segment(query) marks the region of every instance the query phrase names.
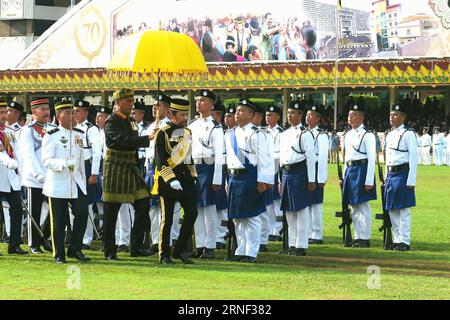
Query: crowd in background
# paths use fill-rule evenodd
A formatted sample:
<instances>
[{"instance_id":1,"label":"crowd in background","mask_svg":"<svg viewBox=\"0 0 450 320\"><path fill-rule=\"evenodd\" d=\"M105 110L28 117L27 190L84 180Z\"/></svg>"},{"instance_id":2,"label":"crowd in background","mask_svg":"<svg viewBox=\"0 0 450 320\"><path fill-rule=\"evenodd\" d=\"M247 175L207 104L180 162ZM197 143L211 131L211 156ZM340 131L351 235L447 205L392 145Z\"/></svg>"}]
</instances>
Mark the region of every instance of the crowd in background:
<instances>
[{"instance_id":1,"label":"crowd in background","mask_svg":"<svg viewBox=\"0 0 450 320\"><path fill-rule=\"evenodd\" d=\"M282 61L291 60L309 60L318 58L316 46L317 42L317 33L315 27L308 21L300 21L298 17L292 17L278 21L274 19L271 13L267 13L262 16L258 16L250 14L234 17L224 17L212 19L207 17L199 19L190 18L186 21L180 21L176 18L172 18L166 23L159 25L162 30L177 32L185 34L192 38L202 51L206 62L232 62L241 61L274 60ZM136 26L130 25L118 28L114 32L115 39L120 40L138 32L149 30L147 23L143 22Z\"/></svg>"}]
</instances>

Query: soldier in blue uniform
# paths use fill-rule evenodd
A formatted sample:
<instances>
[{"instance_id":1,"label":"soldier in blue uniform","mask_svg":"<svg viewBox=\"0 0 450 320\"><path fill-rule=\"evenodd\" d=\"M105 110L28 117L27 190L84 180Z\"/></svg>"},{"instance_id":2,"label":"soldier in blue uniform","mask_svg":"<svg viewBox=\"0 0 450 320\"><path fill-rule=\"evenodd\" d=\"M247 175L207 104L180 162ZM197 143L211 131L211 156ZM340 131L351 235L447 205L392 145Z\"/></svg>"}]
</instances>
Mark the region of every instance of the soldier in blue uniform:
<instances>
[{"instance_id":1,"label":"soldier in blue uniform","mask_svg":"<svg viewBox=\"0 0 450 320\"><path fill-rule=\"evenodd\" d=\"M308 240L310 232L310 217L309 208L311 201L308 193L315 191L315 174L316 168L315 164L316 160L314 149L314 137L312 133L303 126L301 122L305 109L304 104L299 101L293 101L288 109L288 121L291 127L282 133L280 139L280 162L282 169L281 194L282 200L281 205L281 209L286 211L286 217L288 225L289 243L289 255L304 256L308 247Z\"/></svg>"},{"instance_id":2,"label":"soldier in blue uniform","mask_svg":"<svg viewBox=\"0 0 450 320\"><path fill-rule=\"evenodd\" d=\"M344 135L345 172L343 182L343 204L352 206L352 210L351 215L354 226L354 240L351 245L355 247L365 248L370 246L372 219L369 201L376 200L375 175L376 145L375 137L372 130L363 126L365 107L361 104L355 104L350 106L350 110L348 114L348 122L351 128Z\"/></svg>"},{"instance_id":3,"label":"soldier in blue uniform","mask_svg":"<svg viewBox=\"0 0 450 320\"><path fill-rule=\"evenodd\" d=\"M199 188L197 196L198 206L198 216L195 222L195 235L196 247L200 258L205 259L213 259L216 246L217 234L219 223L216 206L217 200L217 193L220 189L223 182L224 146L224 134L222 126L213 120L212 115L214 104L216 97L213 92L206 90L200 90L197 94L197 111L200 115L198 119L191 123L188 127L192 133L192 155L194 163L196 167L199 182L197 186Z\"/></svg>"},{"instance_id":4,"label":"soldier in blue uniform","mask_svg":"<svg viewBox=\"0 0 450 320\"><path fill-rule=\"evenodd\" d=\"M385 187L385 210L389 210L389 214L393 229L393 234L394 250L401 251L407 251L410 249L411 219L411 208L416 205L414 188L415 190L418 159L417 138L413 129L409 128L404 125L407 115L404 105L396 104L391 108L390 119L392 130L386 135L386 161L387 173Z\"/></svg>"},{"instance_id":5,"label":"soldier in blue uniform","mask_svg":"<svg viewBox=\"0 0 450 320\"><path fill-rule=\"evenodd\" d=\"M156 102L154 105L152 110L155 121L150 124L144 131L144 135L150 136L150 143L149 147L145 149L146 153L145 170L146 172L145 179L151 190L154 184L155 162L155 136L158 131L159 130L167 125L170 121L168 114L170 110L171 98L168 96L160 93L155 98ZM151 198L150 216L151 226L151 254L158 254L159 233L161 220L161 209L158 195ZM173 220L176 224L177 221Z\"/></svg>"},{"instance_id":6,"label":"soldier in blue uniform","mask_svg":"<svg viewBox=\"0 0 450 320\"><path fill-rule=\"evenodd\" d=\"M222 179L222 183L219 191L216 192L217 199L216 202L216 208L218 216L218 225L216 245L216 249L223 249L226 247L225 242L225 237L227 233L228 212L227 197L225 185L226 184L227 176L225 166L223 166ZM218 100L214 105L212 116L215 122L219 124L223 128L224 135L227 129L223 121L225 110L225 106Z\"/></svg>"},{"instance_id":7,"label":"soldier in blue uniform","mask_svg":"<svg viewBox=\"0 0 450 320\"><path fill-rule=\"evenodd\" d=\"M235 117L238 126L228 131L225 136L226 154L226 161L229 175L228 192L228 218L234 220L238 247L231 261L239 261L255 264L260 244L260 233L261 223L259 215L266 211L265 204L265 191L273 187L274 179L274 162L266 147L267 143L267 136L259 129L251 123L257 109L250 100L244 99L238 103Z\"/></svg>"},{"instance_id":8,"label":"soldier in blue uniform","mask_svg":"<svg viewBox=\"0 0 450 320\"><path fill-rule=\"evenodd\" d=\"M265 201L266 211L259 215L261 224L260 241L260 245L259 252L267 252L268 248L267 247L268 242L272 224L273 208L273 193L272 189L265 190ZM252 124L259 129L266 135L266 139L267 143L263 146L267 149L268 154L270 154L273 162L275 165L274 158L274 142L271 136L266 127L262 127L262 123L265 116L266 110L262 105L258 104L256 106L256 111L255 115L252 120Z\"/></svg>"},{"instance_id":9,"label":"soldier in blue uniform","mask_svg":"<svg viewBox=\"0 0 450 320\"><path fill-rule=\"evenodd\" d=\"M266 112L266 121L268 126L266 129L269 135L268 136L272 138L274 147L273 151L275 167L275 186L272 190L272 195L273 203L266 207L270 215L271 225L269 239L277 241L281 239L280 233L282 228L282 217L283 215L281 211L281 197L278 186L280 179L279 180L280 170L280 135L283 131L283 129L279 124L280 118L281 120L282 111L280 107L275 105L268 108Z\"/></svg>"}]
</instances>

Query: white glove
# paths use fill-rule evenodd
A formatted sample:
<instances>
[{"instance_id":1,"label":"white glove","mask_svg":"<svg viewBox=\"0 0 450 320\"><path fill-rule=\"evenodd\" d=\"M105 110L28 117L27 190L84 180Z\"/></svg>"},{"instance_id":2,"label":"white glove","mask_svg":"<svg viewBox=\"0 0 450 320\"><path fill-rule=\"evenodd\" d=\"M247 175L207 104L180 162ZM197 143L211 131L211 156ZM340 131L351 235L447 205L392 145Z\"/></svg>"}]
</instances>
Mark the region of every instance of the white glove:
<instances>
[{"instance_id":1,"label":"white glove","mask_svg":"<svg viewBox=\"0 0 450 320\"><path fill-rule=\"evenodd\" d=\"M43 184L45 181L45 177L42 175L38 175L36 178L38 182L39 183Z\"/></svg>"},{"instance_id":2,"label":"white glove","mask_svg":"<svg viewBox=\"0 0 450 320\"><path fill-rule=\"evenodd\" d=\"M9 162L8 167L10 170L14 170L18 169L19 165L17 160L13 160Z\"/></svg>"},{"instance_id":3,"label":"white glove","mask_svg":"<svg viewBox=\"0 0 450 320\"><path fill-rule=\"evenodd\" d=\"M66 160L66 166L67 168L74 167L75 165L75 159L71 158L67 159Z\"/></svg>"},{"instance_id":4,"label":"white glove","mask_svg":"<svg viewBox=\"0 0 450 320\"><path fill-rule=\"evenodd\" d=\"M183 190L179 181L177 180L175 180L170 183L170 187L175 190L179 191Z\"/></svg>"}]
</instances>

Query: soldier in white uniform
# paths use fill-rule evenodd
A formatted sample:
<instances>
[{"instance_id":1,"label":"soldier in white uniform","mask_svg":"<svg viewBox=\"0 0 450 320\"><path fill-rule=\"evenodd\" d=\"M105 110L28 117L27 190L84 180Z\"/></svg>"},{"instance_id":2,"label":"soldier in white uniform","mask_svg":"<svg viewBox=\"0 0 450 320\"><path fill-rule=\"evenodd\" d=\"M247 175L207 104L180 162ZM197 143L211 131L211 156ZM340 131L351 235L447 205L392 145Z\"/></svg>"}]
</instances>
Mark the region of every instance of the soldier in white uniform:
<instances>
[{"instance_id":1,"label":"soldier in white uniform","mask_svg":"<svg viewBox=\"0 0 450 320\"><path fill-rule=\"evenodd\" d=\"M47 171L42 161L42 140L47 131L56 128L49 123L50 117L50 103L48 98L39 98L31 101L31 110L33 117L33 122L23 128L21 134L20 139L21 153L28 156L23 157L22 185L27 188L28 200L28 208L31 214L38 225L41 225L41 214L44 198L42 191ZM40 249L41 244L45 245L29 219L28 222L28 240L31 253L36 254L40 254L44 252ZM43 247L47 250L52 249ZM45 227L43 232L46 233Z\"/></svg>"},{"instance_id":2,"label":"soldier in white uniform","mask_svg":"<svg viewBox=\"0 0 450 320\"><path fill-rule=\"evenodd\" d=\"M430 166L431 164L431 160L430 151L432 142L431 137L428 133L427 129L423 129L423 133L421 139L421 144L422 148L421 152L422 152L423 165Z\"/></svg>"},{"instance_id":3,"label":"soldier in white uniform","mask_svg":"<svg viewBox=\"0 0 450 320\"><path fill-rule=\"evenodd\" d=\"M225 237L227 233L228 213L228 209L226 189L226 180L227 176L225 166L222 166L223 170L222 177L222 184L220 190L216 194L217 197L216 208L218 216L218 225L216 245L216 249L224 249L226 246L225 241ZM212 114L213 120L221 126L225 135L226 127L223 121L225 111L225 107L219 99L214 105L213 113Z\"/></svg>"},{"instance_id":4,"label":"soldier in white uniform","mask_svg":"<svg viewBox=\"0 0 450 320\"><path fill-rule=\"evenodd\" d=\"M316 171L316 159L314 147L314 137L312 133L303 126L301 122L303 115L306 111L303 103L299 101L293 101L289 107L287 116L290 128L283 132L280 137L280 162L282 169L281 194L282 200L281 205L281 209L286 211L286 216L288 227L289 248L288 254L298 256L305 256L308 248L308 243L311 227L309 208L311 201L309 193L315 191Z\"/></svg>"},{"instance_id":5,"label":"soldier in white uniform","mask_svg":"<svg viewBox=\"0 0 450 320\"><path fill-rule=\"evenodd\" d=\"M154 138L158 130L166 126L170 121L168 115L171 102L171 98L168 96L161 93L155 98L156 102L153 106L152 112L155 119L158 118L158 121L154 121L145 129L143 134L151 137L149 148L145 148L146 155L145 168L145 179L150 188L153 190L155 169L155 143ZM161 208L159 198L159 196L153 196L151 200L150 214L151 230L151 254L158 254L158 248L161 219ZM179 230L179 218L180 210L177 202L174 211L175 213L172 226L171 234L171 241L178 238Z\"/></svg>"},{"instance_id":6,"label":"soldier in white uniform","mask_svg":"<svg viewBox=\"0 0 450 320\"><path fill-rule=\"evenodd\" d=\"M256 106L249 100L243 99L237 104L236 117L237 127L227 131L225 136L226 160L229 175L228 190L228 218L234 220L236 236L238 245L234 256L227 261L237 261L249 263L255 263L259 249L261 223L259 215L265 211L265 191L273 188L275 170L273 158L268 152L267 146L267 136L250 122L256 113Z\"/></svg>"},{"instance_id":7,"label":"soldier in white uniform","mask_svg":"<svg viewBox=\"0 0 450 320\"><path fill-rule=\"evenodd\" d=\"M351 245L355 247L365 248L370 247L370 243L372 220L371 209L369 203L370 200L376 200L375 173L376 147L375 136L372 130L368 129L363 125L364 119L364 105L351 105L348 117L348 122L351 127L349 131L344 134L344 148L346 165L343 183L343 204L352 205L352 210L351 215L354 226L354 240Z\"/></svg>"},{"instance_id":8,"label":"soldier in white uniform","mask_svg":"<svg viewBox=\"0 0 450 320\"><path fill-rule=\"evenodd\" d=\"M420 133L421 132L416 132L416 135L418 147L418 163L419 165L423 165L424 164L423 160L422 149L422 139Z\"/></svg>"},{"instance_id":9,"label":"soldier in white uniform","mask_svg":"<svg viewBox=\"0 0 450 320\"><path fill-rule=\"evenodd\" d=\"M5 127L7 116L7 106L6 102L0 100L0 198L5 198L9 206L10 228L9 233L8 254L18 254L20 255L29 253L20 248L20 240L22 216L22 205L20 192L21 188L19 169L19 163L10 140L14 137L14 133L9 133L5 132Z\"/></svg>"},{"instance_id":10,"label":"soldier in white uniform","mask_svg":"<svg viewBox=\"0 0 450 320\"><path fill-rule=\"evenodd\" d=\"M135 121L138 128L138 130L139 136L143 136L146 135L146 130L148 126L148 123L144 122L146 107L144 104L139 103L135 103L131 112L131 116ZM138 160L139 158L138 166L144 176L145 176L145 172L144 170L146 158L146 153L145 148L139 148L138 151Z\"/></svg>"},{"instance_id":11,"label":"soldier in white uniform","mask_svg":"<svg viewBox=\"0 0 450 320\"><path fill-rule=\"evenodd\" d=\"M443 141L441 133L440 134L439 129L435 129L435 131L433 135L432 143L433 149L433 158L435 166L439 166L443 165L444 161L443 154L443 147L444 141Z\"/></svg>"},{"instance_id":12,"label":"soldier in white uniform","mask_svg":"<svg viewBox=\"0 0 450 320\"><path fill-rule=\"evenodd\" d=\"M401 251L408 251L410 247L411 221L411 208L416 205L414 188L416 184L417 166L418 161L417 142L415 133L413 129L405 127L406 113L405 108L401 105L394 105L391 110L390 121L393 127L387 136L386 162L387 172L384 196L385 194L385 210L389 210L389 214L393 229L393 236L394 250Z\"/></svg>"},{"instance_id":13,"label":"soldier in white uniform","mask_svg":"<svg viewBox=\"0 0 450 320\"><path fill-rule=\"evenodd\" d=\"M24 107L19 103L14 101L10 101L8 104L7 111L7 119L6 126L7 126L15 130L19 130L22 128L19 124L20 118L24 111Z\"/></svg>"},{"instance_id":14,"label":"soldier in white uniform","mask_svg":"<svg viewBox=\"0 0 450 320\"><path fill-rule=\"evenodd\" d=\"M83 241L83 249L90 249L93 238L93 226L92 222L94 219L93 204L101 200L102 188L101 181L97 179L100 172L100 166L102 155L102 149L100 133L98 128L87 120L91 106L87 101L79 100L74 102L74 107L76 122L76 128L84 132L83 139L85 165L85 169L87 184L87 194L89 215L86 229Z\"/></svg>"},{"instance_id":15,"label":"soldier in white uniform","mask_svg":"<svg viewBox=\"0 0 450 320\"><path fill-rule=\"evenodd\" d=\"M277 106L270 106L266 112L267 131L272 138L274 147L273 152L275 167L275 178L274 183L275 187L272 189L273 203L266 207L270 215L271 225L270 229L269 240L273 240L277 241L281 239L280 233L282 228L282 219L283 215L281 211L281 197L278 186L280 179L279 180L280 170L280 135L283 131L283 129L279 124L282 112L281 108Z\"/></svg>"},{"instance_id":16,"label":"soldier in white uniform","mask_svg":"<svg viewBox=\"0 0 450 320\"><path fill-rule=\"evenodd\" d=\"M103 170L102 172L103 161L105 153L105 137L104 130L105 124L107 117L113 112L110 108L103 106L97 106L96 108L97 112L95 121L96 125L99 129L100 140L101 150L101 161L100 170L98 178L102 185L102 176ZM103 201L102 199L96 202L98 210L99 218L98 216L99 226L102 227L103 223Z\"/></svg>"},{"instance_id":17,"label":"soldier in white uniform","mask_svg":"<svg viewBox=\"0 0 450 320\"><path fill-rule=\"evenodd\" d=\"M74 128L76 121L73 112L73 104L67 100L55 104L56 117L60 123L59 127L48 132L45 136L42 143L42 159L47 172L43 190L44 194L49 197L52 235L53 255L56 264L66 263L64 241L67 210L71 204L71 211L74 216L73 227L67 256L82 261L91 260L82 253L82 243L88 216L87 187L85 172L84 147L83 140L84 131Z\"/></svg>"},{"instance_id":18,"label":"soldier in white uniform","mask_svg":"<svg viewBox=\"0 0 450 320\"><path fill-rule=\"evenodd\" d=\"M272 216L276 214L273 211L273 193L272 189L265 190L265 202L266 210L259 215L261 226L260 241L260 245L259 252L267 252L268 250L267 246L269 239L270 229L271 231ZM262 105L256 105L256 111L255 115L252 120L252 124L265 134L267 142L264 147L268 148L267 152L271 155L273 163L275 163L274 156L274 145L272 137L266 128L261 127L262 123L265 116L266 110Z\"/></svg>"},{"instance_id":19,"label":"soldier in white uniform","mask_svg":"<svg viewBox=\"0 0 450 320\"><path fill-rule=\"evenodd\" d=\"M211 115L216 97L213 92L206 90L201 90L197 94L197 111L201 116L187 127L192 131L192 156L198 175L198 190L197 197L198 215L194 225L197 256L203 259L213 259L216 246L217 233L219 222L216 207L217 199L216 193L220 190L222 183L222 168L224 161L223 157L224 151L224 133L222 127L212 119Z\"/></svg>"},{"instance_id":20,"label":"soldier in white uniform","mask_svg":"<svg viewBox=\"0 0 450 320\"><path fill-rule=\"evenodd\" d=\"M446 144L446 162L447 166L450 166L450 132L448 131L447 130L445 142Z\"/></svg>"},{"instance_id":21,"label":"soldier in white uniform","mask_svg":"<svg viewBox=\"0 0 450 320\"><path fill-rule=\"evenodd\" d=\"M323 210L324 188L327 181L328 167L328 157L329 141L327 133L318 126L322 118L322 115L324 111L320 106L313 105L309 105L306 120L308 126L314 137L314 144L316 159L316 189L310 193L311 199L310 213L311 219L311 230L309 244L323 244Z\"/></svg>"},{"instance_id":22,"label":"soldier in white uniform","mask_svg":"<svg viewBox=\"0 0 450 320\"><path fill-rule=\"evenodd\" d=\"M7 102L7 118L6 122L5 131L10 137L9 141L13 148L15 152L16 158L19 163L19 168L21 172L22 164L18 142L20 138L21 127L18 122L24 109L22 105L14 101ZM5 227L7 235L9 236L10 230L9 208L6 201L2 201L3 205Z\"/></svg>"}]
</instances>

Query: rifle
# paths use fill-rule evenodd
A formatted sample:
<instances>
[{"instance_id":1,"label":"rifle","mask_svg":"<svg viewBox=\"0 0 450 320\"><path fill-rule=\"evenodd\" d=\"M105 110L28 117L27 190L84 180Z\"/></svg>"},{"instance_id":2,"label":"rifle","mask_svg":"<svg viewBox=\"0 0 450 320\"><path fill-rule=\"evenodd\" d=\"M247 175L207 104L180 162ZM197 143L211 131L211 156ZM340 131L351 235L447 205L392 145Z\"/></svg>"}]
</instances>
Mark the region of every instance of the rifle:
<instances>
[{"instance_id":1,"label":"rifle","mask_svg":"<svg viewBox=\"0 0 450 320\"><path fill-rule=\"evenodd\" d=\"M229 221L222 221L222 226L224 226L225 222L228 229L228 234L225 236L227 245L227 260L231 259L235 254L235 252L237 248L237 241L235 231L235 226L233 221L231 218L227 220Z\"/></svg>"},{"instance_id":2,"label":"rifle","mask_svg":"<svg viewBox=\"0 0 450 320\"><path fill-rule=\"evenodd\" d=\"M4 239L6 234L6 229L4 216L4 212L3 207L0 201L0 242L3 242Z\"/></svg>"},{"instance_id":3,"label":"rifle","mask_svg":"<svg viewBox=\"0 0 450 320\"><path fill-rule=\"evenodd\" d=\"M383 224L378 230L383 233L383 246L385 250L393 250L392 227L392 225L389 214L389 211L385 209L385 195L384 197L385 183L383 169L379 161L379 156L377 152L377 162L379 178L381 183L380 190L381 188L381 193L383 213L381 214L376 214L376 220L383 220Z\"/></svg>"},{"instance_id":4,"label":"rifle","mask_svg":"<svg viewBox=\"0 0 450 320\"><path fill-rule=\"evenodd\" d=\"M52 244L50 243L48 239L46 239L42 231L39 226L36 222L29 210L22 197L20 197L22 205L23 208L30 219L31 222L33 226L43 240L44 244L47 248L52 248Z\"/></svg>"},{"instance_id":5,"label":"rifle","mask_svg":"<svg viewBox=\"0 0 450 320\"><path fill-rule=\"evenodd\" d=\"M348 204L344 204L343 199L342 200L342 211L335 213L335 217L339 217L342 218L342 222L339 226L339 229L342 230L342 235L343 235L342 239L344 247L350 247L352 243L351 226L352 220L350 214L350 210ZM339 151L338 149L337 156L337 163L338 177L340 181L341 187L340 185L341 191L341 199L343 195L343 187L342 183L343 181L343 177L342 168L340 162Z\"/></svg>"}]
</instances>

